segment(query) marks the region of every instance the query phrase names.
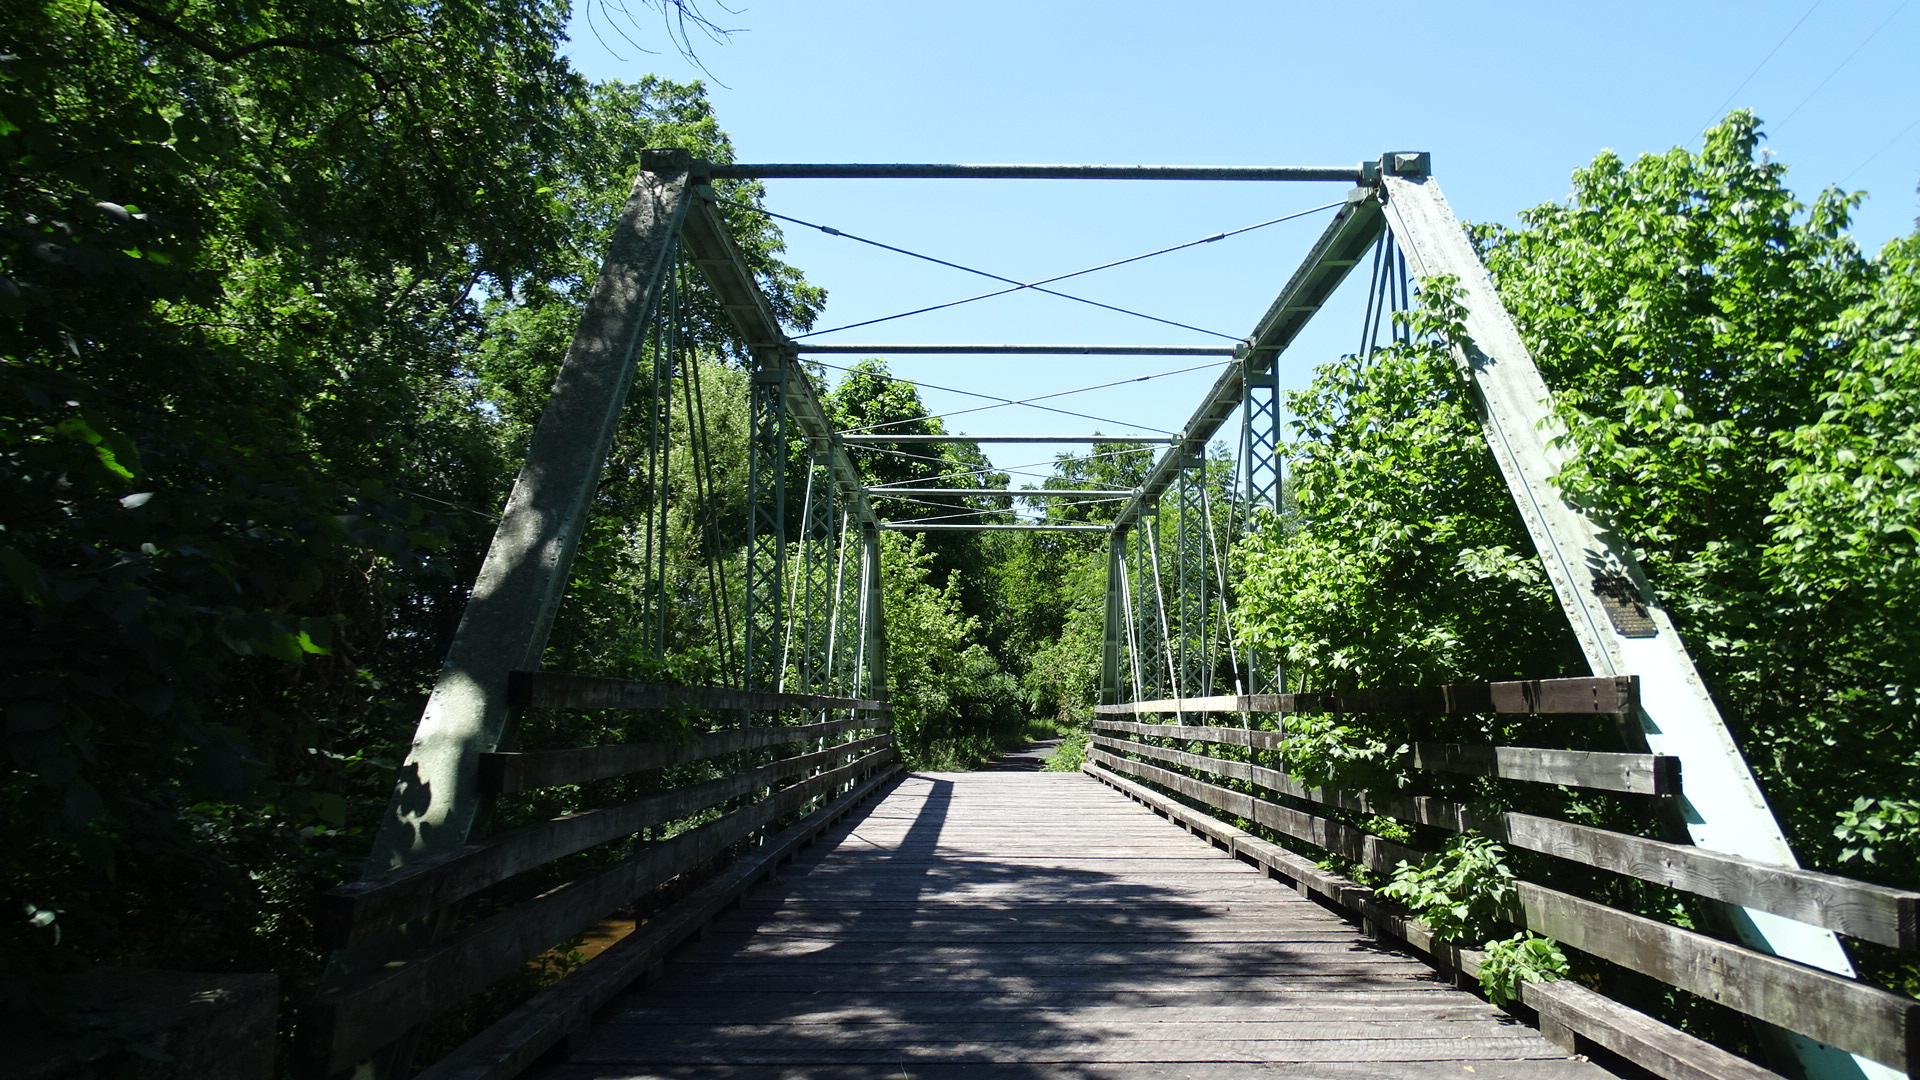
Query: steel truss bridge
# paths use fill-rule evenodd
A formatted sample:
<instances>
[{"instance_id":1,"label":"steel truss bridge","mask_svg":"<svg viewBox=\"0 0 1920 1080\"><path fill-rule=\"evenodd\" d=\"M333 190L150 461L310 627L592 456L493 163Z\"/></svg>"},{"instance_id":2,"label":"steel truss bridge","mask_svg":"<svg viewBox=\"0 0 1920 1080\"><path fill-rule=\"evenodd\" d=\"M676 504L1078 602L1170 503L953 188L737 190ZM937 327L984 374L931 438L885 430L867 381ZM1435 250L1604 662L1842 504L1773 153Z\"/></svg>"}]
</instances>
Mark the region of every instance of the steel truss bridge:
<instances>
[{"instance_id":1,"label":"steel truss bridge","mask_svg":"<svg viewBox=\"0 0 1920 1080\"><path fill-rule=\"evenodd\" d=\"M321 918L337 951L321 992L304 1010L295 1057L315 1076L407 1076L427 1024L640 898L652 912L615 944L427 1067L430 1078L867 1075L930 1075L993 1070L1026 1076L1605 1076L1599 1064L1679 1079L1778 1075L1571 981L1524 984L1510 1009L1550 1043L1443 981L1476 974L1485 958L1314 860L1331 852L1382 873L1422 853L1369 830L1382 817L1438 834L1474 828L1507 844L1691 895L1712 932L1664 923L1532 881L1518 882L1511 920L1597 958L1751 1017L1779 1069L1821 1078L1900 1076L1920 1054L1920 1004L1856 980L1840 936L1914 951L1918 894L1801 870L1639 563L1618 536L1550 484L1567 455L1547 388L1420 153L1391 153L1353 168L721 164L653 149L636 182L421 721L363 880L330 893ZM948 524L950 528L1075 528L1105 533L1108 555L1100 714L1085 774L901 774L890 728L879 532L932 525L877 516L879 496L1005 494L995 489L866 487L851 451L901 435L837 432L801 357L833 352L1202 354L1230 361L1136 488L1099 493L1124 502L1110 525ZM1468 314L1453 352L1501 471L1593 674L1588 678L1311 694L1289 685L1278 661L1234 640L1226 549L1282 500L1277 360L1345 279L1369 267L1368 341L1419 278L1454 277ZM1247 338L1231 350L1109 346L802 346L787 336L723 219L715 181L788 177L1155 179L1342 183L1346 199ZM734 681L697 687L543 670L541 661L624 409L646 416L653 511L639 527L654 590L637 616L664 653L674 607L667 539L673 424L701 425L702 392L679 316L693 275L729 321L751 369L743 580L710 588L707 630ZM1312 788L1275 767L1288 713L1579 714L1619 729L1619 753L1413 742L1413 770L1614 793L1646 811L1646 837L1518 813L1487 815L1446 797ZM685 738L514 751L515 716L537 709L674 711L692 726ZM605 807L508 829L486 825L495 800L557 784L614 792ZM1207 445L1239 420L1238 514L1222 529L1204 475ZM510 905L488 891L572 857L566 882ZM694 484L711 484L712 448L692 440ZM1354 956L1360 934L1400 950Z\"/></svg>"}]
</instances>

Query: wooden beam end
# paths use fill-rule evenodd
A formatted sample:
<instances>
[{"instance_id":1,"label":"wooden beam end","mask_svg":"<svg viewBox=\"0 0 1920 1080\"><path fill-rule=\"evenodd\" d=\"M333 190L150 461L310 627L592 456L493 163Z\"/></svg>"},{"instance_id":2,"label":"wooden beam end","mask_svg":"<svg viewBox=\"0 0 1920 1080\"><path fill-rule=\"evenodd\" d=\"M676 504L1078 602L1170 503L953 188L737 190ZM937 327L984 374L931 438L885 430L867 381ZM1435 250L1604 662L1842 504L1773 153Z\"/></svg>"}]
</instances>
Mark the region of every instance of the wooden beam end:
<instances>
[{"instance_id":1,"label":"wooden beam end","mask_svg":"<svg viewBox=\"0 0 1920 1080\"><path fill-rule=\"evenodd\" d=\"M516 670L509 672L507 688L507 704L513 708L525 708L533 705L534 681L539 673L535 672Z\"/></svg>"},{"instance_id":2,"label":"wooden beam end","mask_svg":"<svg viewBox=\"0 0 1920 1080\"><path fill-rule=\"evenodd\" d=\"M1656 755L1651 758L1651 776L1652 794L1659 796L1678 796L1682 790L1682 759L1676 756L1666 755Z\"/></svg>"}]
</instances>

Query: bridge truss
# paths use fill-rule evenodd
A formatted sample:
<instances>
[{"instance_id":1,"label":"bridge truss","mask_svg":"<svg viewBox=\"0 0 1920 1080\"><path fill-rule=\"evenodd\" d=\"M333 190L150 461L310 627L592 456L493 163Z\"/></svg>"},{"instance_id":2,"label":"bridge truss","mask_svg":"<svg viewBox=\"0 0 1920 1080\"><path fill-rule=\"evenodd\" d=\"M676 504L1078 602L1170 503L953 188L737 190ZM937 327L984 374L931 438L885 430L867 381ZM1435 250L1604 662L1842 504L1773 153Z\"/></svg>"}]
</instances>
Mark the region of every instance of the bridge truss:
<instances>
[{"instance_id":1,"label":"bridge truss","mask_svg":"<svg viewBox=\"0 0 1920 1080\"><path fill-rule=\"evenodd\" d=\"M1102 710L1171 714L1180 724L1207 713L1257 711L1293 691L1280 657L1254 652L1233 633L1227 551L1249 529L1278 528L1285 511L1278 359L1356 267L1371 266L1362 350L1370 349L1417 279L1450 274L1464 291L1466 335L1451 344L1463 378L1473 386L1486 437L1594 675L1636 677L1642 689L1620 729L1630 751L1679 759L1688 783L1671 825L1696 847L1790 868L1794 857L1648 580L1629 548L1586 508L1565 502L1550 481L1566 459L1550 395L1420 153L1390 153L1354 168L732 165L699 161L678 150L650 150L626 208L428 703L373 850L364 895L471 856L473 835L497 792L517 709L533 706L695 702L738 714L743 729L813 724L816 755L844 739L845 753L808 766L817 783L786 809L800 813L872 784L883 755L854 756L884 741L887 685L879 535L884 529L1072 529L1106 534L1107 576L1101 681ZM805 352L878 351L876 346L800 346L785 333L720 215L712 181L787 177L1018 178L1346 182L1352 188L1306 257L1244 341L1230 349L967 345L918 351L1197 353L1231 358L1181 431L1166 442L1140 486L1103 494L1126 499L1111 525L935 524L883 520L872 500L919 489L867 489L848 449L881 437L837 432L800 358ZM711 625L732 685L684 688L541 671L546 647L630 389L637 386L652 439L645 464L655 502L641 528L654 590L641 617L663 655L676 600L668 593L668 521L676 392L688 425L699 415L698 371L680 333L683 267L699 274L728 319L750 365L747 527L740 611L717 583L708 591ZM325 991L323 1072L375 1076L402 1072L419 1022L406 1010L381 1012L393 961L429 951L450 932L449 915L414 912L343 936ZM1755 949L1849 976L1852 970L1832 931L1732 904L1725 911L1737 935ZM1791 1035L1800 1061L1816 1077L1888 1075L1873 1063ZM1229 505L1220 506L1207 448L1237 418L1239 459ZM694 483L713 469L695 441Z\"/></svg>"}]
</instances>

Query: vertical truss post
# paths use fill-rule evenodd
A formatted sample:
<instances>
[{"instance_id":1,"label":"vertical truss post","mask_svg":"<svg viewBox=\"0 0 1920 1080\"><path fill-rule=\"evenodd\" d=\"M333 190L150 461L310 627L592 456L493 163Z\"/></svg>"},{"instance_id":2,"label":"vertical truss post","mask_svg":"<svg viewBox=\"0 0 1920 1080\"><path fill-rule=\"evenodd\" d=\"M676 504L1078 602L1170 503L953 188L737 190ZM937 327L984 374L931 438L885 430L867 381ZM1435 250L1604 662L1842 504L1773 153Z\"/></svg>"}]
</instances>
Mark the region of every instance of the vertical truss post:
<instances>
[{"instance_id":1,"label":"vertical truss post","mask_svg":"<svg viewBox=\"0 0 1920 1080\"><path fill-rule=\"evenodd\" d=\"M616 225L605 260L516 479L372 843L364 873L372 877L464 846L485 803L479 788L478 755L494 750L506 734L510 718L506 691L509 671L538 667L570 575L571 565L635 373L636 355L650 319L670 286L673 254L691 202L691 157L683 150L645 151L640 174ZM445 920L408 926L394 939L334 954L322 984L335 984L382 964L391 950L426 941ZM361 1076L403 1075L414 1039L410 1035L354 1071Z\"/></svg>"},{"instance_id":2,"label":"vertical truss post","mask_svg":"<svg viewBox=\"0 0 1920 1080\"><path fill-rule=\"evenodd\" d=\"M829 622L829 661L826 693L838 696L857 696L858 676L857 637L859 595L858 590L859 562L850 539L852 532L852 514L845 507L850 501L843 490L840 501L843 508L839 513L833 552L834 566L831 611ZM849 585L849 574L855 579Z\"/></svg>"},{"instance_id":3,"label":"vertical truss post","mask_svg":"<svg viewBox=\"0 0 1920 1080\"><path fill-rule=\"evenodd\" d=\"M1213 593L1201 486L1204 482L1205 457L1196 456L1184 459L1176 486L1177 516L1176 529L1177 595L1176 599L1178 674L1174 690L1177 697L1205 697L1210 691L1212 662L1210 612Z\"/></svg>"},{"instance_id":4,"label":"vertical truss post","mask_svg":"<svg viewBox=\"0 0 1920 1080\"><path fill-rule=\"evenodd\" d=\"M643 607L647 635L655 656L665 656L670 603L668 543L669 512L671 493L672 411L677 359L677 293L670 273L663 302L652 327L651 346L653 357L649 416L648 511L643 545L646 585Z\"/></svg>"},{"instance_id":5,"label":"vertical truss post","mask_svg":"<svg viewBox=\"0 0 1920 1080\"><path fill-rule=\"evenodd\" d=\"M887 670L887 645L884 628L884 597L882 589L882 570L881 547L877 523L870 520L861 523L861 542L863 554L863 616L861 622L862 649L865 660L862 666L865 696L883 701L888 693Z\"/></svg>"},{"instance_id":6,"label":"vertical truss post","mask_svg":"<svg viewBox=\"0 0 1920 1080\"><path fill-rule=\"evenodd\" d=\"M835 485L825 445L817 445L810 459L809 496L806 503L799 563L797 569L799 602L791 617L799 624L791 630L799 642L798 658L799 693L826 693L831 656L831 625L834 587L833 574L835 503Z\"/></svg>"},{"instance_id":7,"label":"vertical truss post","mask_svg":"<svg viewBox=\"0 0 1920 1080\"><path fill-rule=\"evenodd\" d=\"M1243 377L1242 414L1243 419L1242 458L1244 465L1244 497L1250 522L1258 509L1269 509L1277 519L1282 507L1283 467L1280 451L1281 431L1277 371L1270 365L1259 371L1253 370L1251 359L1241 363L1247 369Z\"/></svg>"},{"instance_id":8,"label":"vertical truss post","mask_svg":"<svg viewBox=\"0 0 1920 1080\"><path fill-rule=\"evenodd\" d=\"M1116 704L1121 702L1123 692L1121 655L1123 647L1124 621L1127 617L1124 585L1127 572L1127 531L1115 530L1109 536L1105 585L1105 602L1100 692L1100 704Z\"/></svg>"},{"instance_id":9,"label":"vertical truss post","mask_svg":"<svg viewBox=\"0 0 1920 1080\"><path fill-rule=\"evenodd\" d=\"M1379 167L1386 219L1417 278L1451 275L1458 280L1467 313L1464 340L1451 342L1456 360L1472 382L1485 435L1590 667L1597 675L1632 674L1643 681L1636 740L1653 752L1680 757L1686 781L1682 799L1686 831L1697 846L1782 865L1798 863L1685 647L1629 543L1583 507L1566 500L1551 481L1571 456L1549 391L1459 223L1428 171L1425 155L1388 154ZM1757 910L1728 907L1733 928L1744 943L1763 951L1850 977L1855 970L1833 932ZM1811 1080L1898 1076L1884 1067L1783 1031Z\"/></svg>"},{"instance_id":10,"label":"vertical truss post","mask_svg":"<svg viewBox=\"0 0 1920 1080\"><path fill-rule=\"evenodd\" d=\"M1242 420L1242 457L1244 476L1245 527L1249 533L1259 528L1283 529L1284 464L1281 452L1282 436L1278 372L1271 361L1257 368L1251 355L1243 361ZM1245 692L1257 694L1286 692L1282 661L1248 645L1246 649ZM1263 519L1261 510L1271 513Z\"/></svg>"},{"instance_id":11,"label":"vertical truss post","mask_svg":"<svg viewBox=\"0 0 1920 1080\"><path fill-rule=\"evenodd\" d=\"M1136 689L1140 700L1156 699L1162 696L1165 666L1162 660L1162 638L1158 632L1160 599L1153 554L1159 521L1157 505L1143 508L1139 515L1139 541L1135 546L1135 570L1133 594L1135 598L1135 640L1138 651L1139 684Z\"/></svg>"},{"instance_id":12,"label":"vertical truss post","mask_svg":"<svg viewBox=\"0 0 1920 1080\"><path fill-rule=\"evenodd\" d=\"M1139 542L1132 544L1131 565L1126 561L1130 554L1124 549L1120 554L1122 561L1120 583L1122 593L1120 601L1126 646L1126 661L1122 674L1125 680L1126 694L1122 701L1146 700L1144 679L1141 664L1142 653L1138 639L1138 621L1136 617L1137 591L1134 587L1132 565L1137 565ZM1138 525L1132 530L1137 540Z\"/></svg>"},{"instance_id":13,"label":"vertical truss post","mask_svg":"<svg viewBox=\"0 0 1920 1080\"><path fill-rule=\"evenodd\" d=\"M787 372L779 358L762 355L753 374L750 392L750 419L748 477L749 527L745 572L745 609L743 623L744 686L752 690L775 689L780 679L779 662L783 624L783 581L786 557L786 495L787 439L784 388Z\"/></svg>"},{"instance_id":14,"label":"vertical truss post","mask_svg":"<svg viewBox=\"0 0 1920 1080\"><path fill-rule=\"evenodd\" d=\"M1165 680L1161 685L1165 696L1178 696L1180 679L1177 667L1175 625L1169 615L1166 601L1167 593L1160 548L1160 530L1156 527L1145 531L1146 570L1149 577L1147 596L1150 601L1149 615L1153 647L1149 657L1154 681ZM1184 723L1184 711L1180 711L1178 722Z\"/></svg>"}]
</instances>

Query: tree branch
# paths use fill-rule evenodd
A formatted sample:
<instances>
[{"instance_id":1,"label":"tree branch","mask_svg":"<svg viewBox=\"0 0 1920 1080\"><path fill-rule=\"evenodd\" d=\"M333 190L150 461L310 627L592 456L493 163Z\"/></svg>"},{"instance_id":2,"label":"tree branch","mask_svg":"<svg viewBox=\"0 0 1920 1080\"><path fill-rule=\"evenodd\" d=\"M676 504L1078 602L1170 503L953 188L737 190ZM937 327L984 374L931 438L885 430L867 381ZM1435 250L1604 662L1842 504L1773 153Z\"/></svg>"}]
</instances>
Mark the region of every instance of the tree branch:
<instances>
[{"instance_id":1,"label":"tree branch","mask_svg":"<svg viewBox=\"0 0 1920 1080\"><path fill-rule=\"evenodd\" d=\"M288 49L325 55L351 66L369 77L382 92L399 85L374 66L344 50L379 45L407 38L420 37L419 32L413 31L363 38L319 38L285 35L268 38L233 48L228 48L164 15L138 0L100 0L101 4L148 26L220 63L230 63L256 53L272 49Z\"/></svg>"}]
</instances>

